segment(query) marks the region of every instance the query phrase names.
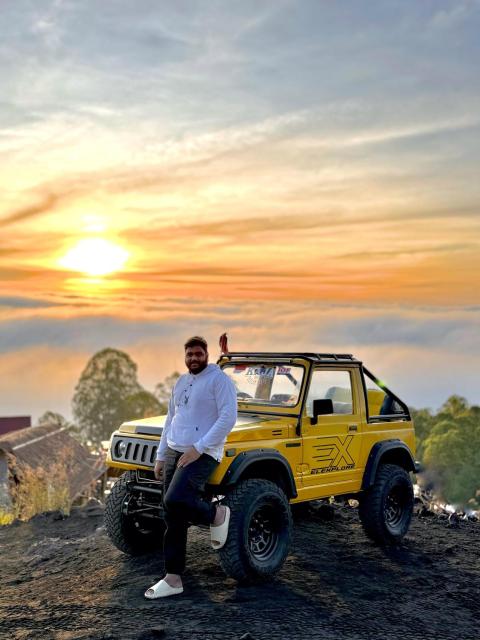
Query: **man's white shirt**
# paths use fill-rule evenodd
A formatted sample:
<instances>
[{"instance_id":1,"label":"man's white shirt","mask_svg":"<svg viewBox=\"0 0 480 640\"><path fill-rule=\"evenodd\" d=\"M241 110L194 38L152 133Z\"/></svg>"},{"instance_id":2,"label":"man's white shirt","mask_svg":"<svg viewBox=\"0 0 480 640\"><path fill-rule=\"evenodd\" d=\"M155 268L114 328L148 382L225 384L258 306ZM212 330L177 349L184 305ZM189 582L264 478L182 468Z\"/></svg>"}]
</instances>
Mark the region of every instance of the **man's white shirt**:
<instances>
[{"instance_id":1,"label":"man's white shirt","mask_svg":"<svg viewBox=\"0 0 480 640\"><path fill-rule=\"evenodd\" d=\"M200 454L205 453L221 462L226 437L236 423L237 415L237 397L234 382L215 364L208 364L204 370L197 374L186 373L179 377L171 394L167 416L156 456L156 460L165 460L167 447L180 451L184 451L193 446Z\"/></svg>"}]
</instances>

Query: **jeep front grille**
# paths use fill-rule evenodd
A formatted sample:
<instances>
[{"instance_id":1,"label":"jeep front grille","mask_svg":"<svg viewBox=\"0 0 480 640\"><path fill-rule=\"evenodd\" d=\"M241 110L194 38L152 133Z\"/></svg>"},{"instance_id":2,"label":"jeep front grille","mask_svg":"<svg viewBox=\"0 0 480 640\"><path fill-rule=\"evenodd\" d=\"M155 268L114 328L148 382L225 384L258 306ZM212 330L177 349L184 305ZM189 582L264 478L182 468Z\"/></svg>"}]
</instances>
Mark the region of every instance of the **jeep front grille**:
<instances>
[{"instance_id":1,"label":"jeep front grille","mask_svg":"<svg viewBox=\"0 0 480 640\"><path fill-rule=\"evenodd\" d=\"M112 461L125 462L150 467L154 466L158 442L126 436L114 436L111 446L111 455Z\"/></svg>"}]
</instances>

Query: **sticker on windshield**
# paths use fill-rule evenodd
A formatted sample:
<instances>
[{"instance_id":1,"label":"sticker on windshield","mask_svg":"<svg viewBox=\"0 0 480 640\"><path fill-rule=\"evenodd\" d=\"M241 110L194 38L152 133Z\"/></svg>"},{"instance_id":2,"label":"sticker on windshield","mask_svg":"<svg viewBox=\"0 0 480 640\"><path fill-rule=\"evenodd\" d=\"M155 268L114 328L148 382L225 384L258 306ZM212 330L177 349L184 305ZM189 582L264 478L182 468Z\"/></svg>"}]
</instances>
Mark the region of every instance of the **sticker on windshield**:
<instances>
[{"instance_id":1,"label":"sticker on windshield","mask_svg":"<svg viewBox=\"0 0 480 640\"><path fill-rule=\"evenodd\" d=\"M266 378L273 378L275 374L275 367L264 367L266 366L254 367L250 366L246 372L247 376Z\"/></svg>"},{"instance_id":2,"label":"sticker on windshield","mask_svg":"<svg viewBox=\"0 0 480 640\"><path fill-rule=\"evenodd\" d=\"M245 371L248 365L244 364L246 365L235 365L233 372L234 373L241 373Z\"/></svg>"},{"instance_id":3,"label":"sticker on windshield","mask_svg":"<svg viewBox=\"0 0 480 640\"><path fill-rule=\"evenodd\" d=\"M291 371L291 367L289 367L279 366L277 371L277 375L286 375L290 373Z\"/></svg>"}]
</instances>

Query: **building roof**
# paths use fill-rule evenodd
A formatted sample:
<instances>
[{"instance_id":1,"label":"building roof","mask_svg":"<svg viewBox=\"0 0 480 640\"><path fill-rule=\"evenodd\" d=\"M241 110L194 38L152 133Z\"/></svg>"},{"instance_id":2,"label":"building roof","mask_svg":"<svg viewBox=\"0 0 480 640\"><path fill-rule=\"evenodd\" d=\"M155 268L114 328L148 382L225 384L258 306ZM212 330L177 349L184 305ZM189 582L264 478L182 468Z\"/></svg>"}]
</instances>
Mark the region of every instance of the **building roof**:
<instances>
[{"instance_id":1,"label":"building roof","mask_svg":"<svg viewBox=\"0 0 480 640\"><path fill-rule=\"evenodd\" d=\"M0 417L0 435L12 431L17 431L15 430L26 428L31 426L31 416L14 416L12 417Z\"/></svg>"},{"instance_id":2,"label":"building roof","mask_svg":"<svg viewBox=\"0 0 480 640\"><path fill-rule=\"evenodd\" d=\"M30 467L35 470L40 467L47 471L59 465L66 468L69 486L69 490L71 501L77 496L92 482L106 471L106 467L102 458L93 455L68 433L69 427L58 427L58 425L42 425L11 432L0 436L0 452L10 453L21 463Z\"/></svg>"}]
</instances>

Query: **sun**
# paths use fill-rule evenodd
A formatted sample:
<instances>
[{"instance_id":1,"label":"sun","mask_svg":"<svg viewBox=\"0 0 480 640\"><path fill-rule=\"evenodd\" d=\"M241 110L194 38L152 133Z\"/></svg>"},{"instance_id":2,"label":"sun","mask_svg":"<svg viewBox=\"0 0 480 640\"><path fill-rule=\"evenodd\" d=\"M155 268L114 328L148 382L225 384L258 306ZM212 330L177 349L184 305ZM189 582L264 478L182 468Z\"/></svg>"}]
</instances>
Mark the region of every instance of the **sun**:
<instances>
[{"instance_id":1,"label":"sun","mask_svg":"<svg viewBox=\"0 0 480 640\"><path fill-rule=\"evenodd\" d=\"M116 244L103 238L90 238L81 240L60 259L59 264L63 267L71 270L80 272L90 276L104 276L118 271L123 268L129 257L128 251Z\"/></svg>"}]
</instances>

